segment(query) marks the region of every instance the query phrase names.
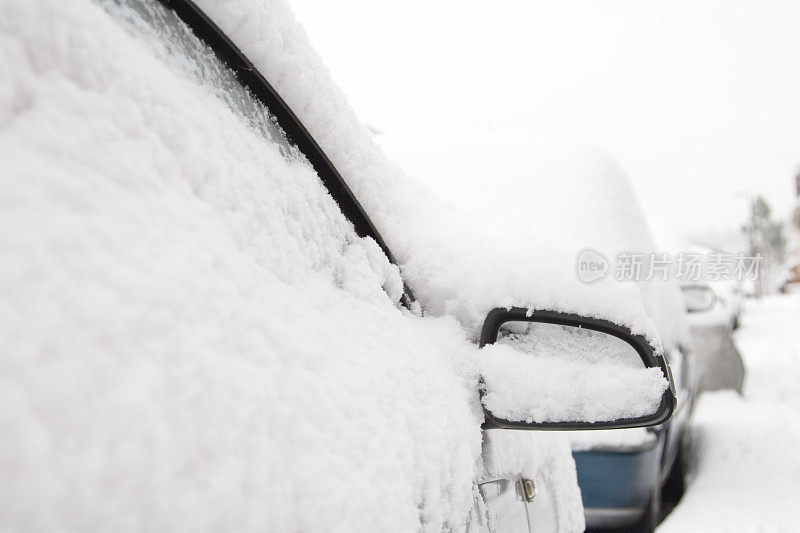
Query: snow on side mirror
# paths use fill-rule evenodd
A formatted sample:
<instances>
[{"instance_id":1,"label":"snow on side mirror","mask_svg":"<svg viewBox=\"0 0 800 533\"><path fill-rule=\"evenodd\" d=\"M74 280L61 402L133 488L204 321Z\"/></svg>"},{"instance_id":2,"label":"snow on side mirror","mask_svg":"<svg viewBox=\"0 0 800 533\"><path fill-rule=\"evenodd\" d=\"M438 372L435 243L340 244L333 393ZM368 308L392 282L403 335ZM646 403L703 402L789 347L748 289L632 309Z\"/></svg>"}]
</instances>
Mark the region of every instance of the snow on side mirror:
<instances>
[{"instance_id":1,"label":"snow on side mirror","mask_svg":"<svg viewBox=\"0 0 800 533\"><path fill-rule=\"evenodd\" d=\"M673 382L665 358L657 353L643 337L632 334L628 329L607 321L551 311L535 311L530 317L524 308L497 308L490 312L484 322L480 342L479 369L481 377L481 395L485 417L484 427L511 429L554 429L561 430L629 428L655 425L665 422L672 414L676 401Z\"/></svg>"}]
</instances>

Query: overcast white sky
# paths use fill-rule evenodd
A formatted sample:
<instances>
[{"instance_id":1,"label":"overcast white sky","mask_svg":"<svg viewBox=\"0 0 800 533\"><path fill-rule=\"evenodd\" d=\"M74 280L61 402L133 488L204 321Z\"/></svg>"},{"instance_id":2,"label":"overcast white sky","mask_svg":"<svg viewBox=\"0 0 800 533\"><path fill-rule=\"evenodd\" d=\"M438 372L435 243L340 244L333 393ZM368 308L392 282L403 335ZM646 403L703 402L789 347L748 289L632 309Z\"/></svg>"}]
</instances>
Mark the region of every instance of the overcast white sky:
<instances>
[{"instance_id":1,"label":"overcast white sky","mask_svg":"<svg viewBox=\"0 0 800 533\"><path fill-rule=\"evenodd\" d=\"M606 148L628 172L648 213L660 224L668 223L683 232L735 230L746 217L746 201L737 191L765 194L779 214L788 214L793 198L793 177L800 159L800 1L628 1L388 2L380 0L293 0L296 12L317 49L363 120L381 132L377 139L408 172L453 200L453 182L473 184L460 191L477 191L491 180L492 162L501 158L524 167L524 151L499 153L497 142L480 143L481 138L516 139L515 146L553 138L585 142Z\"/></svg>"}]
</instances>

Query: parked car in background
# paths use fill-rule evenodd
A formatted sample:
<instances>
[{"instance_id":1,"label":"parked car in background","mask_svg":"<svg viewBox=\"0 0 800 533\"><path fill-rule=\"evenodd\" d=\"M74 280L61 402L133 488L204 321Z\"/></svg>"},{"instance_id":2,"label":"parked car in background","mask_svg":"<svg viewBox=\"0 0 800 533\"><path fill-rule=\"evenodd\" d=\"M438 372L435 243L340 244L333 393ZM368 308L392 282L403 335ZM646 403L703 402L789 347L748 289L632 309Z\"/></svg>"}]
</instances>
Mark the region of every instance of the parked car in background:
<instances>
[{"instance_id":1,"label":"parked car in background","mask_svg":"<svg viewBox=\"0 0 800 533\"><path fill-rule=\"evenodd\" d=\"M751 279L733 279L733 272L719 272L714 274L710 271L704 271L707 273L697 279L686 279L682 281L684 291L693 287L699 290L710 289L713 293L713 302L709 302L709 308L700 309L702 315L696 315L693 319L718 320L732 330L738 329L745 306L745 295L748 289L754 291ZM706 269L711 268L711 263L720 263L726 261L730 261L738 255L720 248L692 243L685 243L676 246L673 242L674 251L702 255L706 264ZM686 304L692 305L692 294L686 293L688 299Z\"/></svg>"},{"instance_id":2,"label":"parked car in background","mask_svg":"<svg viewBox=\"0 0 800 533\"><path fill-rule=\"evenodd\" d=\"M697 392L725 389L731 389L741 393L744 381L745 369L741 355L732 338L733 327L729 303L716 292L720 283L688 282L681 285L692 331L694 354L694 363L697 376Z\"/></svg>"},{"instance_id":3,"label":"parked car in background","mask_svg":"<svg viewBox=\"0 0 800 533\"><path fill-rule=\"evenodd\" d=\"M2 157L14 179L3 182L4 193L15 200L0 215L3 383L0 417L4 438L0 466L11 488L0 496L0 530L378 530L580 531L584 524L570 448L562 435L521 430L661 427L675 409L676 387L666 361L682 334L662 320L664 298L625 284L584 285L563 265L575 252L522 213L520 224L485 220L453 211L390 165L334 86L284 3L111 0L73 2L12 0L3 30L12 72L2 110Z\"/></svg>"}]
</instances>

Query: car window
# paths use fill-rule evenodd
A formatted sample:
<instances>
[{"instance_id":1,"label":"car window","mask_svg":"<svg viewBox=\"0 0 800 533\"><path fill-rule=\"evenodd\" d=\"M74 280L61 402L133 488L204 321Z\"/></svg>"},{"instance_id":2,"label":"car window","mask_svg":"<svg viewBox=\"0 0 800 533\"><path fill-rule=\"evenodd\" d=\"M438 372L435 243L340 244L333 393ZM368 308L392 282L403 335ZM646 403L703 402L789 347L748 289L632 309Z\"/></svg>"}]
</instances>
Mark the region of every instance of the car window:
<instances>
[{"instance_id":1,"label":"car window","mask_svg":"<svg viewBox=\"0 0 800 533\"><path fill-rule=\"evenodd\" d=\"M270 86L272 100L263 98L264 85L269 85L248 61L233 63L234 71L227 65L208 44L208 26L202 41L195 33L195 24L190 28L176 12L164 6L160 0L100 0L100 4L125 27L146 37L143 41L153 48L154 53L182 71L191 79L216 96L265 138L275 144L286 159L300 159L312 166L343 214L353 225L359 236L373 238L391 263L397 264L393 254L346 183L296 117ZM403 292L400 303L409 308L414 300L413 294L403 280ZM192 3L186 2L182 9L198 10ZM263 84L254 86L251 78L258 78ZM272 114L264 102L276 105ZM226 38L216 35L216 45ZM234 46L227 40L222 46ZM288 136L281 124L290 132ZM230 55L231 49L222 53ZM280 124L275 114L281 117ZM251 94L250 89L259 95Z\"/></svg>"},{"instance_id":2,"label":"car window","mask_svg":"<svg viewBox=\"0 0 800 533\"><path fill-rule=\"evenodd\" d=\"M149 38L143 39L160 57L179 69L218 98L268 140L276 144L285 158L302 157L300 151L290 143L274 117L262 103L250 95L247 90L206 44L201 41L172 10L165 8L158 0L102 0L101 5L131 31L139 33Z\"/></svg>"}]
</instances>

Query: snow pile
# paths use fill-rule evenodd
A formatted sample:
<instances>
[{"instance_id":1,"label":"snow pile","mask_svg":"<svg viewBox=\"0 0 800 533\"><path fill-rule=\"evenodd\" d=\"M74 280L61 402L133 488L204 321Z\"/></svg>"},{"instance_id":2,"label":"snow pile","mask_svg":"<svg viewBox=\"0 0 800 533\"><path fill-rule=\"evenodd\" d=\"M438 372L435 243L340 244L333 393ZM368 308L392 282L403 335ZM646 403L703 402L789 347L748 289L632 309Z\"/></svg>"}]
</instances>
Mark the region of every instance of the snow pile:
<instances>
[{"instance_id":1,"label":"snow pile","mask_svg":"<svg viewBox=\"0 0 800 533\"><path fill-rule=\"evenodd\" d=\"M3 0L0 36L3 64L0 85L0 205L0 479L0 530L123 531L172 530L375 531L462 528L474 503L472 490L481 438L473 346L455 319L420 319L396 308L399 278L372 241L358 238L306 163L287 157L197 80L214 73L174 57L158 42L142 38L91 1ZM285 8L262 14L280 27ZM560 496L570 509L579 509L571 489ZM264 48L272 46L291 35L281 30Z\"/></svg>"},{"instance_id":2,"label":"snow pile","mask_svg":"<svg viewBox=\"0 0 800 533\"><path fill-rule=\"evenodd\" d=\"M659 406L663 392L670 386L659 368L637 368L622 364L597 364L556 356L532 356L505 345L496 344L484 348L479 359L479 367L483 382L484 392L483 401L489 411L496 416L510 421L543 422L557 422L571 420L594 422L639 417L654 413Z\"/></svg>"},{"instance_id":3,"label":"snow pile","mask_svg":"<svg viewBox=\"0 0 800 533\"><path fill-rule=\"evenodd\" d=\"M800 311L800 295L770 297L758 302L748 302L748 311L735 338L741 349L747 371L743 395L730 391L706 392L698 399L692 426L696 466L685 496L658 530L663 532L796 531L796 510L800 505L797 481L800 477L800 395L797 384L800 374L800 335L796 326Z\"/></svg>"}]
</instances>

